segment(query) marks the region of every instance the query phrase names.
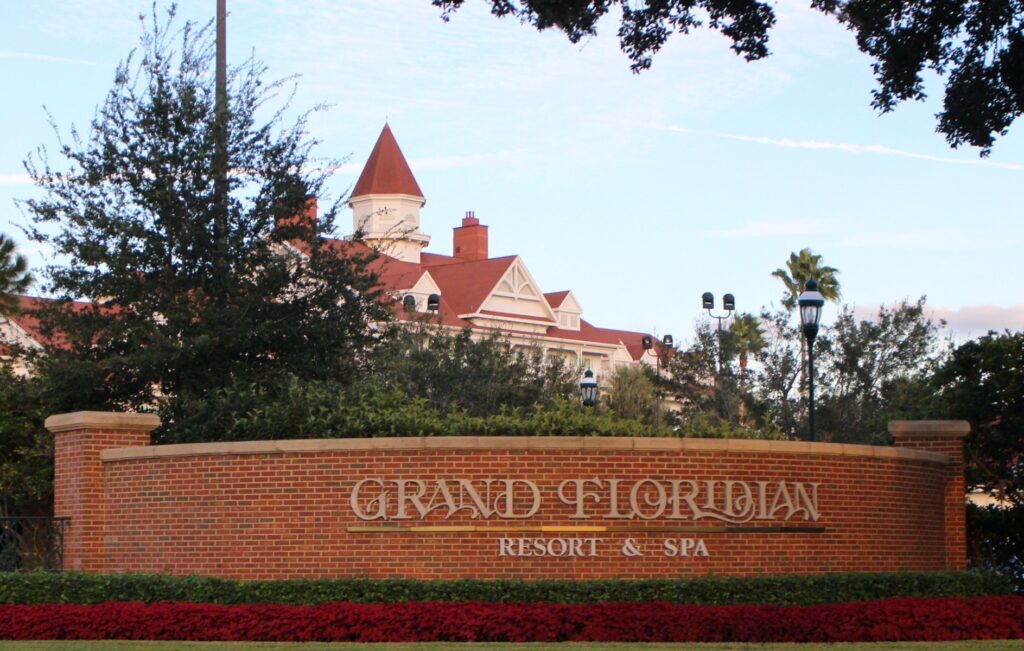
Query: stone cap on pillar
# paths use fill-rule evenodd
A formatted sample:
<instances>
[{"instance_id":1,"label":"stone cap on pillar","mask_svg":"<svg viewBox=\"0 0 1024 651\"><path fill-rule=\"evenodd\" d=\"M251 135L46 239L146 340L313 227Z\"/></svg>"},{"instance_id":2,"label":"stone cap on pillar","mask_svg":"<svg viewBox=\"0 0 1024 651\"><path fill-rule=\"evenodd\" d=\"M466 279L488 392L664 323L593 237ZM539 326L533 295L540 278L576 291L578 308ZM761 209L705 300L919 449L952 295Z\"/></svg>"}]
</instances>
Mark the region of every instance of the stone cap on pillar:
<instances>
[{"instance_id":1,"label":"stone cap on pillar","mask_svg":"<svg viewBox=\"0 0 1024 651\"><path fill-rule=\"evenodd\" d=\"M53 433L57 433L84 429L109 431L113 430L132 431L148 433L160 425L160 418L154 414L89 411L79 411L70 413L51 415L43 422L46 429Z\"/></svg>"},{"instance_id":2,"label":"stone cap on pillar","mask_svg":"<svg viewBox=\"0 0 1024 651\"><path fill-rule=\"evenodd\" d=\"M917 439L941 439L946 438L950 439L963 438L970 432L970 425L968 421L960 420L897 420L888 422L888 431L896 439L912 440Z\"/></svg>"}]
</instances>

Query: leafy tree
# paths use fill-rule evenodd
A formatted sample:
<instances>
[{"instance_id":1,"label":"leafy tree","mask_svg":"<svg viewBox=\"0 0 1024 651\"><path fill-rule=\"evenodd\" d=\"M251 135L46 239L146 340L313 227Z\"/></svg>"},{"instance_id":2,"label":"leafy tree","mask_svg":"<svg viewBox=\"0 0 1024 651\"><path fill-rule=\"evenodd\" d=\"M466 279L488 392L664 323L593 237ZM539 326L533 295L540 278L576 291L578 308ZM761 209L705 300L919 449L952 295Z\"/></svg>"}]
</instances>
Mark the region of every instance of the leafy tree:
<instances>
[{"instance_id":1,"label":"leafy tree","mask_svg":"<svg viewBox=\"0 0 1024 651\"><path fill-rule=\"evenodd\" d=\"M16 253L14 242L5 235L0 234L0 316L6 316L15 313L18 308L17 300L14 295L25 293L32 282L32 277L27 268L27 261L23 256Z\"/></svg>"},{"instance_id":2,"label":"leafy tree","mask_svg":"<svg viewBox=\"0 0 1024 651\"><path fill-rule=\"evenodd\" d=\"M969 481L1001 500L1006 500L1020 508L1024 508L1024 332L992 333L959 346L936 372L933 387L936 395L935 410L941 417L963 419L970 422L972 430L966 441L966 458Z\"/></svg>"},{"instance_id":3,"label":"leafy tree","mask_svg":"<svg viewBox=\"0 0 1024 651\"><path fill-rule=\"evenodd\" d=\"M560 358L545 359L542 349L517 347L498 334L476 338L468 328L454 334L442 328L413 328L396 329L388 346L380 348L374 360L374 370L371 380L383 390L396 392L410 399L424 399L428 406L443 413L461 410L472 416L489 416L510 409L553 406L557 399L577 399L579 372Z\"/></svg>"},{"instance_id":4,"label":"leafy tree","mask_svg":"<svg viewBox=\"0 0 1024 651\"><path fill-rule=\"evenodd\" d=\"M873 0L812 0L812 6L835 18L854 32L859 49L874 58L873 68L878 84L872 105L883 113L893 110L901 101L925 98L922 74L927 70L945 80L945 97L937 128L954 148L965 143L982 149L982 156L988 153L998 135L1005 135L1013 122L1024 110L1024 5L1017 3L983 3L958 0L889 2ZM768 34L776 19L771 4L755 0L512 0L486 0L495 16L512 16L541 30L553 27L563 31L573 44L596 34L598 21L615 8L622 12L618 33L621 48L630 60L635 73L650 67L654 56L674 33L685 34L705 24L731 39L731 48L750 62L768 56ZM433 5L442 8L446 21L466 0L432 0Z\"/></svg>"},{"instance_id":5,"label":"leafy tree","mask_svg":"<svg viewBox=\"0 0 1024 651\"><path fill-rule=\"evenodd\" d=\"M791 253L785 268L780 268L772 272L772 276L778 278L784 285L786 290L782 300L783 306L790 310L794 310L797 306L798 296L803 290L808 280L813 279L818 283L818 290L827 300L838 302L841 296L838 278L839 270L833 267L822 265L822 255L813 253L810 248L805 248L796 253Z\"/></svg>"},{"instance_id":6,"label":"leafy tree","mask_svg":"<svg viewBox=\"0 0 1024 651\"><path fill-rule=\"evenodd\" d=\"M657 405L656 387L650 371L643 365L617 367L608 379L605 402L617 418L642 422L650 424L654 422L654 416Z\"/></svg>"},{"instance_id":7,"label":"leafy tree","mask_svg":"<svg viewBox=\"0 0 1024 651\"><path fill-rule=\"evenodd\" d=\"M756 357L758 363L752 390L762 404L768 419L783 431L790 438L801 438L804 432L803 419L806 412L806 405L800 396L798 382L805 367L802 353L805 342L802 334L793 322L793 315L786 310L763 311L760 320L765 326L765 345L758 353Z\"/></svg>"},{"instance_id":8,"label":"leafy tree","mask_svg":"<svg viewBox=\"0 0 1024 651\"><path fill-rule=\"evenodd\" d=\"M822 342L820 362L820 397L816 408L822 439L843 442L878 443L888 441L887 424L890 419L927 417L928 380L942 354L939 345L939 325L932 321L925 312L925 301L923 297L913 303L902 302L892 307L882 307L873 319L857 320L851 308L845 307L836 321L826 332Z\"/></svg>"},{"instance_id":9,"label":"leafy tree","mask_svg":"<svg viewBox=\"0 0 1024 651\"><path fill-rule=\"evenodd\" d=\"M175 32L173 9L163 21L154 13L137 49L118 67L113 86L85 137L75 130L59 145L60 167L52 164L44 148L25 163L44 197L24 202L34 220L33 240L50 246L62 261L47 268L48 290L63 299L39 314L47 334L62 333L37 362L51 381L62 409L91 408L149 409L159 404L167 427L183 415L179 404L240 380L262 386L280 375L353 382L379 338L372 324L389 319L367 264L374 255L357 243L336 247L325 240L333 225L337 202L319 221L295 217L305 213L307 197L320 195L330 165L309 163L313 142L306 133L306 113L291 124L283 119L288 103L274 102L287 82L265 82L263 64L250 60L229 71L226 128L228 204L221 205L214 187L216 134L213 40L210 29L188 23ZM72 310L72 297L91 300L92 305Z\"/></svg>"},{"instance_id":10,"label":"leafy tree","mask_svg":"<svg viewBox=\"0 0 1024 651\"><path fill-rule=\"evenodd\" d=\"M874 0L812 0L812 5L837 18L855 33L859 49L874 58L873 68L879 87L874 92L873 106L883 112L892 111L901 101L925 99L923 74L926 70L946 79L942 112L937 113L938 129L953 148L963 144L982 148L982 155L988 154L997 136L1006 135L1011 124L1024 110L1024 4L967 2L961 0L894 2L878 2Z\"/></svg>"},{"instance_id":11,"label":"leafy tree","mask_svg":"<svg viewBox=\"0 0 1024 651\"><path fill-rule=\"evenodd\" d=\"M694 342L691 346L672 356L666 366L667 376L666 389L681 406L679 416L683 421L701 415L715 422L723 422L735 426L740 426L743 414L744 393L733 365L735 350L729 350L723 345L724 341L707 320L700 320L697 325Z\"/></svg>"},{"instance_id":12,"label":"leafy tree","mask_svg":"<svg viewBox=\"0 0 1024 651\"><path fill-rule=\"evenodd\" d=\"M52 413L45 402L39 379L16 376L6 365L0 365L0 464L0 516L18 515L23 516L47 515L51 514L53 459L52 437L43 426L44 418Z\"/></svg>"}]
</instances>

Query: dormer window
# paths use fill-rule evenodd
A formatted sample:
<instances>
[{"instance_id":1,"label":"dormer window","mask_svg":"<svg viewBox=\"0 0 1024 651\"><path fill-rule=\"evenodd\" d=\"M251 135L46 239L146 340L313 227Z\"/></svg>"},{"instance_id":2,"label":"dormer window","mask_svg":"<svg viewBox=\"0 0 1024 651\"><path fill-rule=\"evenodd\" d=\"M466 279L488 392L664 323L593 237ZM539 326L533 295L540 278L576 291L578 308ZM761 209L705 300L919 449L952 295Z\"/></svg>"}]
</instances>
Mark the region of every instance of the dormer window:
<instances>
[{"instance_id":1,"label":"dormer window","mask_svg":"<svg viewBox=\"0 0 1024 651\"><path fill-rule=\"evenodd\" d=\"M580 315L563 312L558 312L560 328L577 331L580 329Z\"/></svg>"}]
</instances>

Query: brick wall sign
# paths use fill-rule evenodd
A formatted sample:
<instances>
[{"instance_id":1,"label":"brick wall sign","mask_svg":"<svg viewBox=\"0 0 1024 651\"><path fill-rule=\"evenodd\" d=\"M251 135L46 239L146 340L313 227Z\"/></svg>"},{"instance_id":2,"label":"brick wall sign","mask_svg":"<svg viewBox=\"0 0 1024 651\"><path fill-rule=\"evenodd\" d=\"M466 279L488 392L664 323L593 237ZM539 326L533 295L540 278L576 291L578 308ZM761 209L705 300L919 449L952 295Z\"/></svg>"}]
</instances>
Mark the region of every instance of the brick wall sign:
<instances>
[{"instance_id":1,"label":"brick wall sign","mask_svg":"<svg viewBox=\"0 0 1024 651\"><path fill-rule=\"evenodd\" d=\"M158 424L154 416L81 412L50 417L46 425L56 436L56 515L72 517L65 554L67 567L93 572L151 572L249 578L345 577L480 578L646 578L870 571L960 569L965 565L962 441L968 427L962 422L893 422L894 447L734 440L549 437L467 437L292 440L149 446L147 433Z\"/></svg>"}]
</instances>

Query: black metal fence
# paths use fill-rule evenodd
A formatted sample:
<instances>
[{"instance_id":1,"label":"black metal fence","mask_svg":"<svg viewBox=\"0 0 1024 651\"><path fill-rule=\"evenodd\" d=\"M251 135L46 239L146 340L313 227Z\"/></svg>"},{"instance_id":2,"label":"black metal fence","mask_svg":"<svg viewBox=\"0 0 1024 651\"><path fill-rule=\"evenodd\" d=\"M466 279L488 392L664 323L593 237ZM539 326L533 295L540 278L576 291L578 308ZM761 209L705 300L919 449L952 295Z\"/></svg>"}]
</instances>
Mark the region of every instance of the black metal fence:
<instances>
[{"instance_id":1,"label":"black metal fence","mask_svg":"<svg viewBox=\"0 0 1024 651\"><path fill-rule=\"evenodd\" d=\"M41 569L52 571L63 571L64 538L70 518L42 517L0 517L0 571L11 571Z\"/></svg>"}]
</instances>

